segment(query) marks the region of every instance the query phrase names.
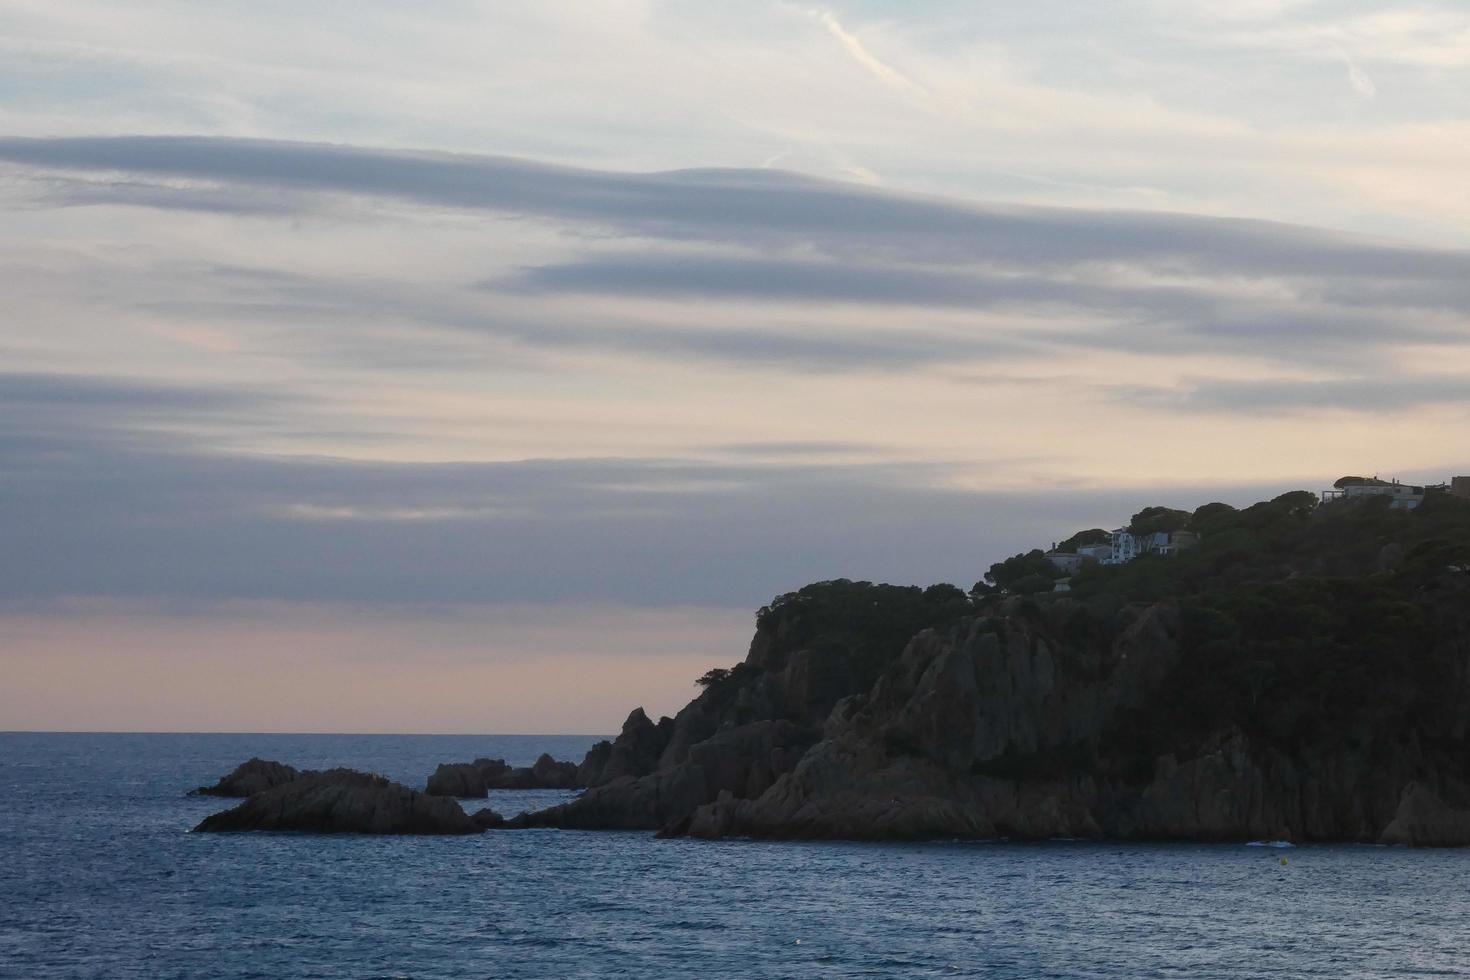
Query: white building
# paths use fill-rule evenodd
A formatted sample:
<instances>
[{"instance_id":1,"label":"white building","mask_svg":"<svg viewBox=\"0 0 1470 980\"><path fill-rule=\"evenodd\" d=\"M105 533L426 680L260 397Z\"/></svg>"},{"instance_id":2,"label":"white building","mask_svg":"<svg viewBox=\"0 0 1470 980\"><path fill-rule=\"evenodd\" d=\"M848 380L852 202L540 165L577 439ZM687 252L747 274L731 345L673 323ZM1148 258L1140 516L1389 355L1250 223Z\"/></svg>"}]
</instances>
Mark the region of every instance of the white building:
<instances>
[{"instance_id":1,"label":"white building","mask_svg":"<svg viewBox=\"0 0 1470 980\"><path fill-rule=\"evenodd\" d=\"M1371 496L1387 496L1391 498L1390 507L1396 509L1413 509L1423 502L1426 487L1401 484L1397 480L1385 481L1378 478L1347 476L1335 481L1333 489L1322 491L1321 499L1324 504L1340 500Z\"/></svg>"},{"instance_id":2,"label":"white building","mask_svg":"<svg viewBox=\"0 0 1470 980\"><path fill-rule=\"evenodd\" d=\"M1126 563L1144 554L1172 555L1198 543L1198 535L1192 532L1184 531L1135 534L1123 527L1110 533L1110 553L1101 563L1113 565Z\"/></svg>"},{"instance_id":3,"label":"white building","mask_svg":"<svg viewBox=\"0 0 1470 980\"><path fill-rule=\"evenodd\" d=\"M1110 554L1104 563L1114 565L1129 562L1144 552L1142 539L1125 528L1119 528L1109 533L1110 547Z\"/></svg>"}]
</instances>

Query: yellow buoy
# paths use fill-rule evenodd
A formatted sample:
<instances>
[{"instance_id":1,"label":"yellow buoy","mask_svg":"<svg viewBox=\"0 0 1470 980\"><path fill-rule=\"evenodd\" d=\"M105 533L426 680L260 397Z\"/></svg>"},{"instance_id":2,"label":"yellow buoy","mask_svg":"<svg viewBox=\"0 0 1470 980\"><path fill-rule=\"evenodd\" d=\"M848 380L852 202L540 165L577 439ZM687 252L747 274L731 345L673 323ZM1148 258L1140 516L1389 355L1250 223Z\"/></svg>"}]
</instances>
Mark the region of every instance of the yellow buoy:
<instances>
[{"instance_id":1,"label":"yellow buoy","mask_svg":"<svg viewBox=\"0 0 1470 980\"><path fill-rule=\"evenodd\" d=\"M1288 864L1288 859L1284 856L1279 859L1280 865L1284 866Z\"/></svg>"}]
</instances>

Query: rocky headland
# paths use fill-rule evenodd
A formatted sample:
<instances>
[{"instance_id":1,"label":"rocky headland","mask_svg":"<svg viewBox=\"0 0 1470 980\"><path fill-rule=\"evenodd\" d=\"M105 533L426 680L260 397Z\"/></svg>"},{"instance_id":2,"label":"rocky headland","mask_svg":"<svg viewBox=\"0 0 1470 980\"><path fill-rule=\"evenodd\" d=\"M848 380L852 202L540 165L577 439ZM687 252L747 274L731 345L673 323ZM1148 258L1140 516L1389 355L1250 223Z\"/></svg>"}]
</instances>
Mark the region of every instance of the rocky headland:
<instances>
[{"instance_id":1,"label":"rocky headland","mask_svg":"<svg viewBox=\"0 0 1470 980\"><path fill-rule=\"evenodd\" d=\"M761 608L745 660L700 678L701 693L674 717L654 720L635 708L614 740L597 743L578 766L543 756L527 768L491 758L439 766L424 793L347 769L311 774L255 758L201 793L248 796L243 805L206 819L198 830L291 830L374 833L472 833L503 827L651 830L668 836L881 839L967 838L1355 842L1432 846L1470 846L1470 500L1434 494L1413 511L1392 510L1384 497L1319 504L1301 491L1241 510L1215 503L1188 512L1146 507L1134 523L1168 524L1199 542L1181 553L1071 569L1066 591L1040 550L1001 561L969 592L945 584L925 589L840 580L809 585ZM574 801L507 820L488 808L468 817L452 798L484 798L491 789L584 788ZM1085 544L1102 533L1093 528L1070 539Z\"/></svg>"},{"instance_id":2,"label":"rocky headland","mask_svg":"<svg viewBox=\"0 0 1470 980\"><path fill-rule=\"evenodd\" d=\"M595 747L578 771L588 791L568 804L515 817L509 826L654 830L666 835L876 839L977 838L1249 841L1263 839L1438 845L1470 845L1470 501L1439 494L1408 513L1380 498L1323 505L1303 491L1240 510L1216 503L1176 515L1200 543L1182 554L1081 569L1059 593L1036 552L1000 563L968 593L949 585L919 589L840 580L808 586L761 609L750 650L741 664L702 677L703 692L674 717L653 721L636 709L614 741Z\"/></svg>"}]
</instances>

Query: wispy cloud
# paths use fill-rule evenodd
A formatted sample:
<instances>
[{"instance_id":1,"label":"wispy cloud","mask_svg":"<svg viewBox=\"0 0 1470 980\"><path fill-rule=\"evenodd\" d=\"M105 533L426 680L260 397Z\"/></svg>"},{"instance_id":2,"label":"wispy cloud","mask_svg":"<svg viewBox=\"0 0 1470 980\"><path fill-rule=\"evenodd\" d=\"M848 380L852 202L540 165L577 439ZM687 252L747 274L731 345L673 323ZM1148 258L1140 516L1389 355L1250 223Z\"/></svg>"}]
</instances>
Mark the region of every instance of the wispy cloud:
<instances>
[{"instance_id":1,"label":"wispy cloud","mask_svg":"<svg viewBox=\"0 0 1470 980\"><path fill-rule=\"evenodd\" d=\"M333 275L264 267L249 276L180 262L100 276L95 257L85 279L112 283L115 303L137 290L136 310L186 320L299 325L300 342L355 357L382 359L383 330L418 331L421 341L392 358L447 366L483 363L465 348L466 337L493 339L533 355L584 352L825 374L930 370L945 363L1066 357L1085 349L1166 358L1224 355L1304 368L1360 370L1408 345L1464 346L1470 342L1470 251L1395 244L1300 226L1183 214L1001 206L899 193L763 170L700 170L645 174L566 168L527 160L234 139L133 137L44 140L0 139L0 157L38 179L86 180L95 199L166 208L178 193L186 210L217 199L232 218L241 199L292 202L302 217L349 196L439 212L534 217L556 244L476 281ZM906 310L904 322L875 315L883 307Z\"/></svg>"},{"instance_id":2,"label":"wispy cloud","mask_svg":"<svg viewBox=\"0 0 1470 980\"><path fill-rule=\"evenodd\" d=\"M1199 412L1260 415L1325 411L1344 413L1375 414L1411 412L1435 405L1470 406L1470 375L1406 375L1380 374L1357 377L1322 379L1190 379L1176 387L1121 387L1115 396L1151 402L1162 408Z\"/></svg>"},{"instance_id":3,"label":"wispy cloud","mask_svg":"<svg viewBox=\"0 0 1470 980\"><path fill-rule=\"evenodd\" d=\"M1378 94L1378 88L1374 81L1344 50L1342 55L1347 71L1348 80L1354 92L1363 99L1374 99Z\"/></svg>"},{"instance_id":4,"label":"wispy cloud","mask_svg":"<svg viewBox=\"0 0 1470 980\"><path fill-rule=\"evenodd\" d=\"M829 10L813 11L818 20L856 62L885 84L923 96L929 96L927 90L907 75L872 54L857 36L845 28Z\"/></svg>"},{"instance_id":5,"label":"wispy cloud","mask_svg":"<svg viewBox=\"0 0 1470 980\"><path fill-rule=\"evenodd\" d=\"M1388 245L1338 233L1278 223L1165 213L987 206L949 199L902 194L764 170L692 170L637 174L569 168L512 158L408 152L292 142L190 137L93 137L57 139L0 138L0 160L41 170L169 176L302 192L368 195L429 205L588 222L634 235L816 245L831 253L1014 264L1028 269L1082 262L1151 262L1261 275L1375 275L1426 280L1470 275L1470 251ZM168 202L172 186L157 183L139 203L154 207ZM126 204L141 184L132 178L115 183L116 201ZM195 193L181 194L186 206L198 206Z\"/></svg>"},{"instance_id":6,"label":"wispy cloud","mask_svg":"<svg viewBox=\"0 0 1470 980\"><path fill-rule=\"evenodd\" d=\"M734 446L735 453L779 458L722 462L670 459L573 459L471 464L408 464L223 453L159 438L142 442L93 427L36 438L4 411L0 432L0 465L5 473L6 548L0 551L0 599L44 599L70 595L156 596L386 602L604 601L640 605L695 604L746 607L810 580L844 576L923 582L946 578L968 586L989 555L1001 555L1123 513L1159 491L1121 488L1047 493L978 491L957 486L953 467L930 463L820 463L809 458L846 447ZM105 415L113 382L96 379L96 394L71 400ZM1234 499L1254 499L1260 487L1237 488ZM1177 498L1223 490L1174 490Z\"/></svg>"}]
</instances>

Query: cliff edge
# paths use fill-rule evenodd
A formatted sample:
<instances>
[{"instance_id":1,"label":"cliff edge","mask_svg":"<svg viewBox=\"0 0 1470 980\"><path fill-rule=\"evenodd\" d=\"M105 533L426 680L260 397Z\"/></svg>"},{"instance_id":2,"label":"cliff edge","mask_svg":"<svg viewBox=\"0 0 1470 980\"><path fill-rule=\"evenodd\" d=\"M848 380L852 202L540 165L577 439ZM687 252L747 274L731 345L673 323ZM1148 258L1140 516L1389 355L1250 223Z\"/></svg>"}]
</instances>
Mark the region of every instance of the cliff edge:
<instances>
[{"instance_id":1,"label":"cliff edge","mask_svg":"<svg viewBox=\"0 0 1470 980\"><path fill-rule=\"evenodd\" d=\"M701 677L702 693L674 717L654 721L636 709L616 739L593 748L578 771L589 790L567 805L514 818L510 825L657 830L668 835L875 839L1036 838L1347 841L1441 846L1470 844L1470 504L1447 495L1406 513L1367 499L1318 507L1311 494L1296 493L1240 510L1213 503L1195 511L1201 542L1186 553L1075 573L1069 592L1020 595L979 585L968 594L952 586L902 587L840 580L808 586L761 609L749 653L739 665Z\"/></svg>"}]
</instances>

